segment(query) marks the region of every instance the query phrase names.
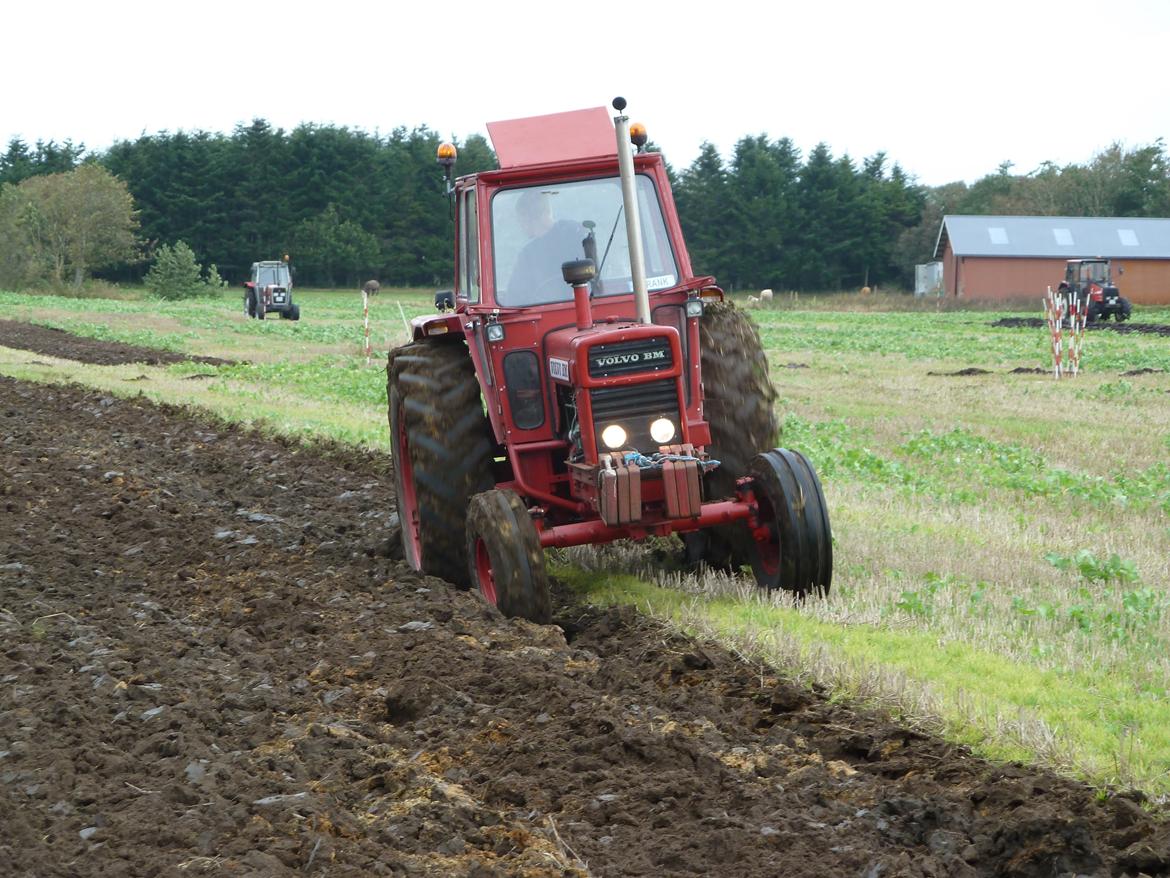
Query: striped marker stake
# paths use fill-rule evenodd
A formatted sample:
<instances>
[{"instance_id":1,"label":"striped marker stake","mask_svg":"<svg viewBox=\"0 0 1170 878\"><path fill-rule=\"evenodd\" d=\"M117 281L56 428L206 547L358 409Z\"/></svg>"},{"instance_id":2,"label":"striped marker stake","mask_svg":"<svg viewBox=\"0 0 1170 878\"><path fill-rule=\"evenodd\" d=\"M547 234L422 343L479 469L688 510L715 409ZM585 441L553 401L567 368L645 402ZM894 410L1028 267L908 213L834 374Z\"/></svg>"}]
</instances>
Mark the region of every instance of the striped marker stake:
<instances>
[{"instance_id":1,"label":"striped marker stake","mask_svg":"<svg viewBox=\"0 0 1170 878\"><path fill-rule=\"evenodd\" d=\"M363 306L364 342L364 350L366 361L366 365L369 366L371 362L371 348L369 338L369 325L368 316L369 294L367 290L363 288L362 292Z\"/></svg>"},{"instance_id":2,"label":"striped marker stake","mask_svg":"<svg viewBox=\"0 0 1170 878\"><path fill-rule=\"evenodd\" d=\"M363 344L366 361L366 365L369 366L371 362L371 349L369 333L369 304L370 298L378 293L380 289L380 285L377 280L371 279L364 284L361 290L362 294L363 308L363 336L364 340Z\"/></svg>"},{"instance_id":3,"label":"striped marker stake","mask_svg":"<svg viewBox=\"0 0 1170 878\"><path fill-rule=\"evenodd\" d=\"M1079 372L1081 353L1087 317L1087 298L1083 301L1077 296L1054 293L1049 286L1043 304L1044 316L1050 332L1053 360L1053 378L1058 379L1064 376L1076 376ZM1067 317L1068 334L1066 339L1063 331Z\"/></svg>"},{"instance_id":4,"label":"striped marker stake","mask_svg":"<svg viewBox=\"0 0 1170 878\"><path fill-rule=\"evenodd\" d=\"M1054 294L1049 285L1046 297L1043 301L1045 319L1049 329L1053 356L1053 376L1055 380L1061 378L1062 350L1060 322L1062 317L1058 302L1060 298L1058 294Z\"/></svg>"}]
</instances>

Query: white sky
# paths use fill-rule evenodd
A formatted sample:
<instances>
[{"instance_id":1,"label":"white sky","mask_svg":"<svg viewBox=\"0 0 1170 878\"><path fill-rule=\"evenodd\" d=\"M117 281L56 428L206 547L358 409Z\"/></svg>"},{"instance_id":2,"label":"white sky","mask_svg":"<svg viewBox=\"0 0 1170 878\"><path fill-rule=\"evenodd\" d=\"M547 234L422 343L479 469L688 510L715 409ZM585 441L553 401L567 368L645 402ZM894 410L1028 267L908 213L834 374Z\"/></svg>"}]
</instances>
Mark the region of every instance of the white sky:
<instances>
[{"instance_id":1,"label":"white sky","mask_svg":"<svg viewBox=\"0 0 1170 878\"><path fill-rule=\"evenodd\" d=\"M925 185L979 178L1006 160L1025 173L1047 160L1080 164L1114 140L1136 147L1170 135L1170 2L1166 0L983 0L784 2L633 0L438 2L207 0L202 3L58 0L54 3L8 2L0 13L0 150L13 138L82 142L91 150L160 130L227 131L258 116L287 130L302 122L344 125L372 132L425 124L448 137L485 133L487 121L603 105L620 93L677 170L687 167L708 139L727 157L742 135L789 136L805 154L820 140L857 160L882 150Z\"/></svg>"}]
</instances>

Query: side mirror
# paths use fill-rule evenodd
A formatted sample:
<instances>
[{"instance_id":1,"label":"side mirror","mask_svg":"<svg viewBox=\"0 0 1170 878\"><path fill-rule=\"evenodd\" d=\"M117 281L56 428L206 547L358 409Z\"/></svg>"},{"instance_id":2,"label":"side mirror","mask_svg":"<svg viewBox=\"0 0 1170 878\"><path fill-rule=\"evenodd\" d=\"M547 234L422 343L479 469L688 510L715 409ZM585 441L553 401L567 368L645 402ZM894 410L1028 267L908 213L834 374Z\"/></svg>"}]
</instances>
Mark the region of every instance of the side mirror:
<instances>
[{"instance_id":1,"label":"side mirror","mask_svg":"<svg viewBox=\"0 0 1170 878\"><path fill-rule=\"evenodd\" d=\"M436 309L441 312L454 309L454 292L451 290L442 290L435 293L434 300Z\"/></svg>"}]
</instances>

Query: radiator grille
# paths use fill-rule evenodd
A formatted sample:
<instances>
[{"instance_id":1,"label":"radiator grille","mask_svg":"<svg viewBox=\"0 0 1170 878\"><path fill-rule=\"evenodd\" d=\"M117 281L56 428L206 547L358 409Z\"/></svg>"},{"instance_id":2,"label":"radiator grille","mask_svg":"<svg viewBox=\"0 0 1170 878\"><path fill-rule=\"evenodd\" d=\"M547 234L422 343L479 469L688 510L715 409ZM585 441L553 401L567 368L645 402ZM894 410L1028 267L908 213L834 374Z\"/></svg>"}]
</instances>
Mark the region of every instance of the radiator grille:
<instances>
[{"instance_id":1,"label":"radiator grille","mask_svg":"<svg viewBox=\"0 0 1170 878\"><path fill-rule=\"evenodd\" d=\"M668 417L676 426L676 441L680 441L681 434L680 419L680 407L676 382L673 378L635 385L610 388L598 388L590 391L595 433L599 443L601 430L609 424L618 423L627 431L628 437L627 445L640 451L649 452L656 451L658 446L649 433L650 423L660 417ZM601 445L598 450L607 450Z\"/></svg>"}]
</instances>

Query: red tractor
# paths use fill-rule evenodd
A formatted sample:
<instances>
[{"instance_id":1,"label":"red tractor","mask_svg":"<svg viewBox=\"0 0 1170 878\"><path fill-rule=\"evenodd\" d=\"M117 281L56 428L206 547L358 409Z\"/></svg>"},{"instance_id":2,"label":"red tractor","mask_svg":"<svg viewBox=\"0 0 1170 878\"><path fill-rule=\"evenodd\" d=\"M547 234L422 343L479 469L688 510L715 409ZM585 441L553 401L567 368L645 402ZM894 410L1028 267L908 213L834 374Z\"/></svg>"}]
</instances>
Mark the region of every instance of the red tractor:
<instances>
[{"instance_id":1,"label":"red tractor","mask_svg":"<svg viewBox=\"0 0 1170 878\"><path fill-rule=\"evenodd\" d=\"M727 300L713 278L693 276L662 155L642 151L646 129L629 125L621 98L612 124L604 107L488 124L500 169L452 179L455 147L439 147L456 215L455 289L435 295L439 313L412 320L413 342L389 352L388 411L404 556L417 569L478 590L505 614L544 623L551 615L543 549L681 534L691 560L734 567L750 564L759 585L804 594L829 590L833 553L828 511L816 472L802 453L773 447L779 432L766 360L755 325Z\"/></svg>"},{"instance_id":2,"label":"red tractor","mask_svg":"<svg viewBox=\"0 0 1170 878\"><path fill-rule=\"evenodd\" d=\"M1058 285L1058 291L1075 297L1087 303L1087 322L1107 321L1111 315L1120 323L1128 319L1132 313L1132 306L1129 300L1121 295L1113 281L1110 260L1098 257L1090 259L1073 259L1067 261L1064 280Z\"/></svg>"}]
</instances>

